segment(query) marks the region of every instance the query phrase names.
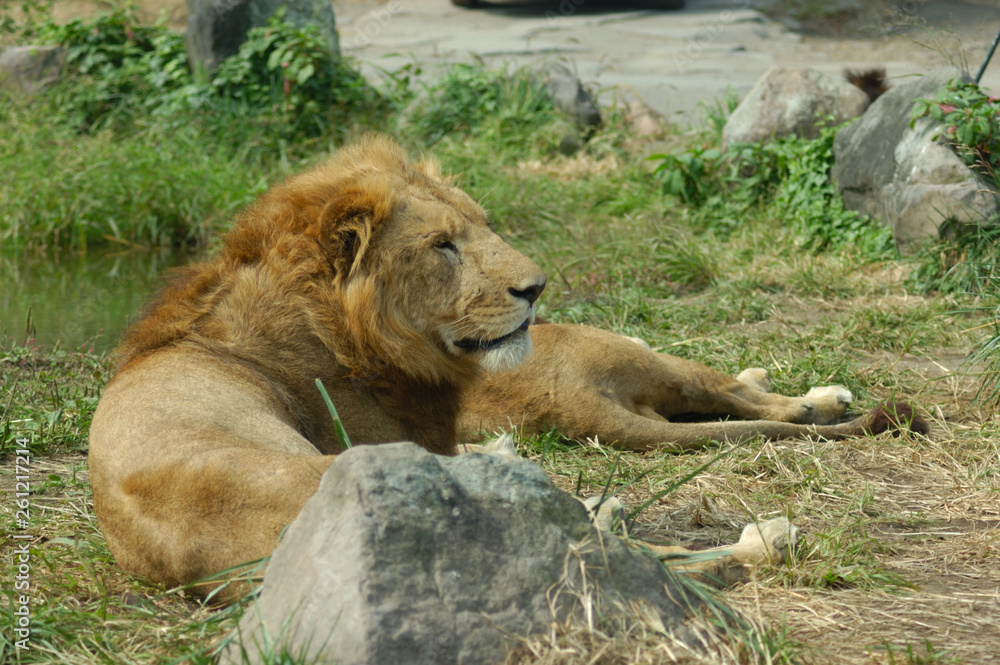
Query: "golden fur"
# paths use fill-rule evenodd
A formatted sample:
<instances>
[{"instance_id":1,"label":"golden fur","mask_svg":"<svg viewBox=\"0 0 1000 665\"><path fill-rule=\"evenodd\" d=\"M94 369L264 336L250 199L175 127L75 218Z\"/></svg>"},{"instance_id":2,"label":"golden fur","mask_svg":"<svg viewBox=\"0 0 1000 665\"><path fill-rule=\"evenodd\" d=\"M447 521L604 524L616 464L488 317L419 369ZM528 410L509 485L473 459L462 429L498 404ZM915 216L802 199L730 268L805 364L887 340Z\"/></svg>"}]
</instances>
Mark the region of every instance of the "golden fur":
<instances>
[{"instance_id":1,"label":"golden fur","mask_svg":"<svg viewBox=\"0 0 1000 665\"><path fill-rule=\"evenodd\" d=\"M522 361L531 352L527 327L546 278L537 266L491 232L481 206L442 179L432 163L411 164L402 150L385 138L369 138L343 151L327 163L273 188L239 217L218 258L185 270L131 329L117 351L117 372L101 397L90 434L90 462L96 514L112 553L122 567L168 585L185 584L270 553L281 530L294 519L339 451L332 422L314 382L321 378L356 444L411 440L438 454L455 454L457 395L476 375L480 366L502 369Z\"/></svg>"}]
</instances>

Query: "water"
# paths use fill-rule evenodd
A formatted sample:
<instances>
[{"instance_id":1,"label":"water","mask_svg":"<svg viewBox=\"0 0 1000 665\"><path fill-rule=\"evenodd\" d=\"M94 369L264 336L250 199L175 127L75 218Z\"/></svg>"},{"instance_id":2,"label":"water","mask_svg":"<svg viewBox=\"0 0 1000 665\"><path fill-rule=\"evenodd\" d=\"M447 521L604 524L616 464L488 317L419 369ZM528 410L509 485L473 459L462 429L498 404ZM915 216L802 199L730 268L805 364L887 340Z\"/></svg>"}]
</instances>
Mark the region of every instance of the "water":
<instances>
[{"instance_id":1,"label":"water","mask_svg":"<svg viewBox=\"0 0 1000 665\"><path fill-rule=\"evenodd\" d=\"M12 253L0 253L0 334L21 341L32 339L39 345L50 348L57 343L63 348L78 348L84 344L100 352L113 348L123 330L166 283L169 269L190 262L190 254L166 251L128 251L109 254L60 252L36 256Z\"/></svg>"}]
</instances>

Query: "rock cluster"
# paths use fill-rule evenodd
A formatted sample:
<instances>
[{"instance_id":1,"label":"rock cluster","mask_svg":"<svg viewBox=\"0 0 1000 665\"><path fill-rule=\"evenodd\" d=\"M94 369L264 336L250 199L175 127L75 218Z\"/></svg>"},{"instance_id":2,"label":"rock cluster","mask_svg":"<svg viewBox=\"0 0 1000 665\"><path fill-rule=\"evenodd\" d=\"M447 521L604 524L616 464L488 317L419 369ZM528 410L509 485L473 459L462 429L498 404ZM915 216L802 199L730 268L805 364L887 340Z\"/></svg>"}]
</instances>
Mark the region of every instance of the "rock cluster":
<instances>
[{"instance_id":1,"label":"rock cluster","mask_svg":"<svg viewBox=\"0 0 1000 665\"><path fill-rule=\"evenodd\" d=\"M917 99L933 99L938 90L960 74L953 70L938 70L915 80L894 87L877 99L859 120L838 133L834 145L835 163L832 175L847 207L880 219L892 228L897 244L903 253L911 251L923 241L939 237L946 223L977 224L994 221L1000 211L1000 195L984 183L941 138L942 127L930 118L919 119L911 128L911 115Z\"/></svg>"}]
</instances>

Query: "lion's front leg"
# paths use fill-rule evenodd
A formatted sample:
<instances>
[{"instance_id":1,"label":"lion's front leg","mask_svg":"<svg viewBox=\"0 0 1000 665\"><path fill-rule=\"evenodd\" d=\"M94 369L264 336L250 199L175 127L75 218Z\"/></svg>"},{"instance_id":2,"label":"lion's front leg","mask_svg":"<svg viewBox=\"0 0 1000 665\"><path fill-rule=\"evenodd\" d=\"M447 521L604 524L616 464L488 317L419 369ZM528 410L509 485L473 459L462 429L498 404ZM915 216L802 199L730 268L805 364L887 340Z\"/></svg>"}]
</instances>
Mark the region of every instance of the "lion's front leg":
<instances>
[{"instance_id":1,"label":"lion's front leg","mask_svg":"<svg viewBox=\"0 0 1000 665\"><path fill-rule=\"evenodd\" d=\"M483 444L466 443L457 445L459 454L477 453L488 454L494 454L507 457L520 458L519 454L514 443L513 434L504 432L495 438Z\"/></svg>"},{"instance_id":2,"label":"lion's front leg","mask_svg":"<svg viewBox=\"0 0 1000 665\"><path fill-rule=\"evenodd\" d=\"M744 580L748 570L755 566L766 563L777 564L785 562L798 537L798 529L785 517L747 524L737 544L695 551L679 546L658 545L634 540L640 547L653 553L675 571L700 577L711 583L729 586ZM582 501L590 514L595 527L605 531L619 532L624 521L626 508L615 496L604 497L592 497Z\"/></svg>"}]
</instances>

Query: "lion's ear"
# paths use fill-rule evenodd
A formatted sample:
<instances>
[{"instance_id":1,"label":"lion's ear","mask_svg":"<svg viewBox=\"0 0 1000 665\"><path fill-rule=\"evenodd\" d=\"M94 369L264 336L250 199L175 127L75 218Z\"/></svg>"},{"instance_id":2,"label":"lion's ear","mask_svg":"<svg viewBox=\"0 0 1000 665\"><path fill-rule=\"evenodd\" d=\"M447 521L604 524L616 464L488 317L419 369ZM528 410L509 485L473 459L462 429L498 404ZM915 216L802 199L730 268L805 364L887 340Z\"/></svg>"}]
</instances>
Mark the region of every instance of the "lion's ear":
<instances>
[{"instance_id":1,"label":"lion's ear","mask_svg":"<svg viewBox=\"0 0 1000 665\"><path fill-rule=\"evenodd\" d=\"M392 209L390 198L383 193L366 190L356 190L341 194L330 201L323 209L320 215L318 233L320 244L334 271L340 278L345 278L354 273L360 268L374 230L390 216Z\"/></svg>"}]
</instances>

